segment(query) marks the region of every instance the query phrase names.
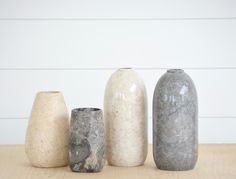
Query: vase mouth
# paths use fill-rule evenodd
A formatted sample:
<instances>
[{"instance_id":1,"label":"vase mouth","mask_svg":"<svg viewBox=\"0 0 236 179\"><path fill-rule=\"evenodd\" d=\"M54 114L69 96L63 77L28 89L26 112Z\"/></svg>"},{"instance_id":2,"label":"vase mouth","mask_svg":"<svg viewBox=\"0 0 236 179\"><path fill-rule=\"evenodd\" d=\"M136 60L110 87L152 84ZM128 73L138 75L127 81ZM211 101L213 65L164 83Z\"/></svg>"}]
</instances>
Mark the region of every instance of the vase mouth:
<instances>
[{"instance_id":1,"label":"vase mouth","mask_svg":"<svg viewBox=\"0 0 236 179\"><path fill-rule=\"evenodd\" d=\"M83 108L76 108L72 110L72 113L76 112L74 113L81 112L97 112L102 110L99 108L85 107L81 107Z\"/></svg>"},{"instance_id":2,"label":"vase mouth","mask_svg":"<svg viewBox=\"0 0 236 179\"><path fill-rule=\"evenodd\" d=\"M181 73L185 71L182 69L168 69L167 72L170 73Z\"/></svg>"},{"instance_id":3,"label":"vase mouth","mask_svg":"<svg viewBox=\"0 0 236 179\"><path fill-rule=\"evenodd\" d=\"M132 70L132 68L130 67L123 67L121 68L117 69L119 70Z\"/></svg>"},{"instance_id":4,"label":"vase mouth","mask_svg":"<svg viewBox=\"0 0 236 179\"><path fill-rule=\"evenodd\" d=\"M41 91L38 93L43 94L58 94L62 92L58 91Z\"/></svg>"}]
</instances>

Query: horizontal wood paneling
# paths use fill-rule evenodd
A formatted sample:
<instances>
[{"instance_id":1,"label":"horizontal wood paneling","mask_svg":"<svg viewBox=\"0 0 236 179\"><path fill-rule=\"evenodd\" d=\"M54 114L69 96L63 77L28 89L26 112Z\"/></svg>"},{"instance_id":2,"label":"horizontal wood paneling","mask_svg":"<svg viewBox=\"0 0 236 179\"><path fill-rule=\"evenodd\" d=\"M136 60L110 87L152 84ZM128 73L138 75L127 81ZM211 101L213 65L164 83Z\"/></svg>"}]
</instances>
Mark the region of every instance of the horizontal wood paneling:
<instances>
[{"instance_id":1,"label":"horizontal wood paneling","mask_svg":"<svg viewBox=\"0 0 236 179\"><path fill-rule=\"evenodd\" d=\"M103 108L103 99L105 87L107 81L114 70L40 70L36 71L32 70L20 71L9 70L5 71L0 71L0 82L1 86L0 91L0 118L26 118L29 116L31 108L36 92L40 90L58 90L63 92L69 110L76 107L80 107L91 106ZM236 98L235 92L236 90L236 85L234 79L236 75L236 70L185 70L191 76L195 83L198 92L199 106L199 115L202 117L232 117L236 116L235 104ZM137 71L143 79L146 85L148 94L149 116L152 117L152 98L154 89L157 81L166 70L137 70Z\"/></svg>"},{"instance_id":2,"label":"horizontal wood paneling","mask_svg":"<svg viewBox=\"0 0 236 179\"><path fill-rule=\"evenodd\" d=\"M0 132L0 143L23 143L28 118L36 92L42 90L59 90L63 92L69 110L75 107L90 106L103 108L103 96L106 83L110 75L116 68L129 66L136 68L146 85L148 93L149 115L149 142L152 142L152 99L153 91L157 81L167 68L184 68L193 79L197 88L199 99L199 113L200 117L199 130L200 143L236 143L236 133L234 129L236 125L235 95L236 87L235 81L236 73L236 0L200 0L196 1L182 0L121 0L117 1L103 0L99 1L91 0L82 0L78 1L70 0L43 0L39 1L33 0L0 0L0 6Z\"/></svg>"},{"instance_id":3,"label":"horizontal wood paneling","mask_svg":"<svg viewBox=\"0 0 236 179\"><path fill-rule=\"evenodd\" d=\"M202 143L236 143L236 133L235 129L236 123L236 118L199 118L199 142ZM1 119L0 122L0 129L1 133L0 138L0 144L23 144L25 140L25 136L28 122L28 119ZM149 126L148 131L148 139L149 143L152 143L152 120L150 117L148 121Z\"/></svg>"},{"instance_id":4,"label":"horizontal wood paneling","mask_svg":"<svg viewBox=\"0 0 236 179\"><path fill-rule=\"evenodd\" d=\"M104 68L116 68L122 66L130 66L138 68L222 68L236 68L236 20L219 20L215 21L211 20L207 21L202 20L194 21L101 21L35 21L0 21L0 68L75 68L91 68L95 69Z\"/></svg>"},{"instance_id":5,"label":"horizontal wood paneling","mask_svg":"<svg viewBox=\"0 0 236 179\"><path fill-rule=\"evenodd\" d=\"M236 118L200 118L199 121L199 139L200 143L236 143L236 129L235 131Z\"/></svg>"},{"instance_id":6,"label":"horizontal wood paneling","mask_svg":"<svg viewBox=\"0 0 236 179\"><path fill-rule=\"evenodd\" d=\"M0 129L1 133L0 138L0 144L21 144L25 143L25 136L28 123L28 119L1 119L0 122Z\"/></svg>"},{"instance_id":7,"label":"horizontal wood paneling","mask_svg":"<svg viewBox=\"0 0 236 179\"><path fill-rule=\"evenodd\" d=\"M19 1L15 0L0 0L0 18L95 18L141 18L187 18L192 18L231 17L236 16L236 10L235 12L236 2L233 0L199 0L195 1L183 0L123 0L116 1L104 0L95 1L97 0L78 0L80 1L72 0L23 0Z\"/></svg>"}]
</instances>

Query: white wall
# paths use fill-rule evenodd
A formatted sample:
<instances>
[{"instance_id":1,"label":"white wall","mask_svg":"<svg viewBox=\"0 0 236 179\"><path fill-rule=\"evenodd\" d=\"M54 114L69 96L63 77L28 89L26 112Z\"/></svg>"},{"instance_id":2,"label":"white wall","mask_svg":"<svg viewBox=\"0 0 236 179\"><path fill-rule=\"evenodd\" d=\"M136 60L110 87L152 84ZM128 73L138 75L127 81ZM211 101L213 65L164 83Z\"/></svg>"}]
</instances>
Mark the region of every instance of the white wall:
<instances>
[{"instance_id":1,"label":"white wall","mask_svg":"<svg viewBox=\"0 0 236 179\"><path fill-rule=\"evenodd\" d=\"M24 143L24 139L28 118L36 92L40 90L59 90L63 92L69 110L75 107L91 106L103 108L103 98L105 85L112 72L117 68L127 66L135 68L144 79L148 91L149 111L149 142L152 142L152 94L157 81L167 68L183 68L192 78L196 85L199 97L199 137L201 143L236 143L236 109L235 105L236 97L236 5L236 0L201 0L197 1L183 0L137 0L126 1L104 0L100 1L92 0L76 1L20 0L0 0L0 143Z\"/></svg>"}]
</instances>

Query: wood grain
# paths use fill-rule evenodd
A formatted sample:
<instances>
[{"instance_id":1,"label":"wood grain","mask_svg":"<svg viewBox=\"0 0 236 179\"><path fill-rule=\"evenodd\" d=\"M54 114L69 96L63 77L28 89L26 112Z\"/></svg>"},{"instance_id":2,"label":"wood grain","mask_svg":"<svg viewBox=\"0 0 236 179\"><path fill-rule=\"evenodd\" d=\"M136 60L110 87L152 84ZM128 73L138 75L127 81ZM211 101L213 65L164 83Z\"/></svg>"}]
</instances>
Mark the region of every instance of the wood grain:
<instances>
[{"instance_id":1,"label":"wood grain","mask_svg":"<svg viewBox=\"0 0 236 179\"><path fill-rule=\"evenodd\" d=\"M70 171L69 167L55 168L35 168L30 165L28 161L24 152L24 145L0 145L0 178L5 178L9 179L14 178L35 179L50 178L65 179L63 178L78 179L90 179L94 178L98 179L113 178L111 179L122 178L126 178L133 179L131 178L142 179L146 178L155 179L159 178L168 179L190 179L212 179L210 178L218 179L236 179L236 144L226 145L215 145L200 145L199 158L196 166L194 170L181 172L161 171L156 168L153 160L152 153L151 144L149 147L149 151L147 159L144 166L127 168L123 167L118 167L106 166L101 173L74 173Z\"/></svg>"}]
</instances>

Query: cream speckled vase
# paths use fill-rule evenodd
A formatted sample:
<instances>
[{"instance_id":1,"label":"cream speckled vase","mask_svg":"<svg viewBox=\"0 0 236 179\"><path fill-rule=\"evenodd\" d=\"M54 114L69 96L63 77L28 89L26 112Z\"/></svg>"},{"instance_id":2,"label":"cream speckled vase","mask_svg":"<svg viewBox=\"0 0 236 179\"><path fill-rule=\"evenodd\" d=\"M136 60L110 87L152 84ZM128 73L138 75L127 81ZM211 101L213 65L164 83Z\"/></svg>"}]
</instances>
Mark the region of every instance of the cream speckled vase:
<instances>
[{"instance_id":1,"label":"cream speckled vase","mask_svg":"<svg viewBox=\"0 0 236 179\"><path fill-rule=\"evenodd\" d=\"M107 160L110 165L119 166L138 166L143 164L146 158L147 154L147 103L146 90L143 81L136 72L129 68L122 68L113 73L108 82L106 87L104 103L104 116L106 128L107 150Z\"/></svg>"},{"instance_id":2,"label":"cream speckled vase","mask_svg":"<svg viewBox=\"0 0 236 179\"><path fill-rule=\"evenodd\" d=\"M64 166L68 164L68 150L69 118L67 109L64 100L62 93L55 91L50 92L39 92L36 96L31 113L28 125L25 144L25 150L29 160L32 165L38 167L55 167Z\"/></svg>"}]
</instances>

